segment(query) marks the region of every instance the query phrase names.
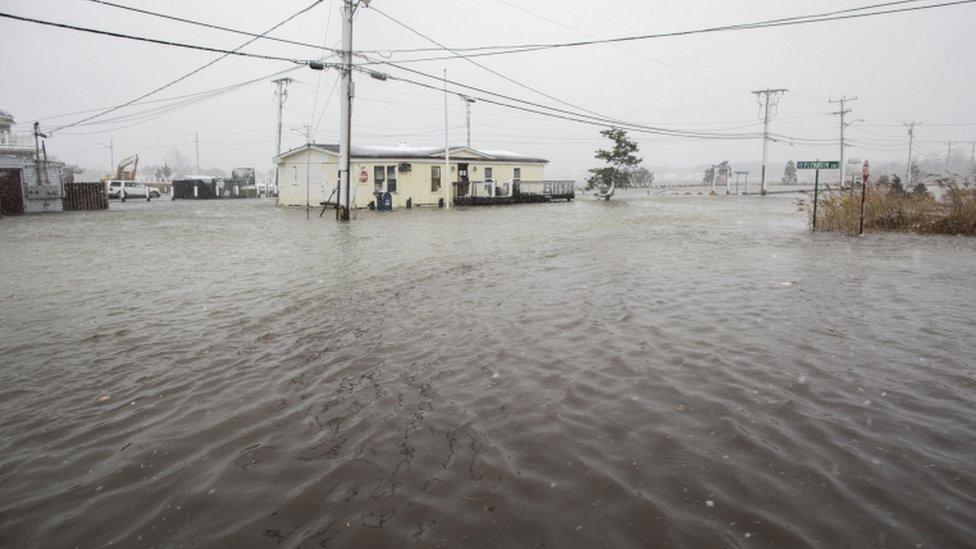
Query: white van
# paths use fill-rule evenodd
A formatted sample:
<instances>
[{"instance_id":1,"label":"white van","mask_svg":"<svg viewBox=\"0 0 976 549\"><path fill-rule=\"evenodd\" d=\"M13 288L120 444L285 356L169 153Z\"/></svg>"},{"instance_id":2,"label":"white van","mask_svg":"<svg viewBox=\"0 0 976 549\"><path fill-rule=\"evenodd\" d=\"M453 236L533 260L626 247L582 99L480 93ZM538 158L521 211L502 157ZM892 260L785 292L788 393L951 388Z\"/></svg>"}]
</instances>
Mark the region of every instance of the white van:
<instances>
[{"instance_id":1,"label":"white van","mask_svg":"<svg viewBox=\"0 0 976 549\"><path fill-rule=\"evenodd\" d=\"M106 182L107 186L107 193L109 198L118 199L122 197L123 187L126 198L147 198L147 195L152 198L158 198L160 195L157 190L148 188L144 184L132 181L127 181L111 180Z\"/></svg>"}]
</instances>

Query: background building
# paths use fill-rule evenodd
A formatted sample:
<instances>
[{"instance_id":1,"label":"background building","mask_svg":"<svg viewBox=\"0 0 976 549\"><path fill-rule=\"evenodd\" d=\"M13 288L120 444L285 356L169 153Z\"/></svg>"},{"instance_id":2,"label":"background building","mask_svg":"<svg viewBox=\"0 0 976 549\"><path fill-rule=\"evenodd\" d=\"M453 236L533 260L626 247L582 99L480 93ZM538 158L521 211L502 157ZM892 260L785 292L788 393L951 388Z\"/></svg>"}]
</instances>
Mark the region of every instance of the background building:
<instances>
[{"instance_id":1,"label":"background building","mask_svg":"<svg viewBox=\"0 0 976 549\"><path fill-rule=\"evenodd\" d=\"M25 213L63 211L63 164L56 162L35 161L35 145L32 136L13 134L14 118L10 113L0 107L0 215L17 215Z\"/></svg>"}]
</instances>

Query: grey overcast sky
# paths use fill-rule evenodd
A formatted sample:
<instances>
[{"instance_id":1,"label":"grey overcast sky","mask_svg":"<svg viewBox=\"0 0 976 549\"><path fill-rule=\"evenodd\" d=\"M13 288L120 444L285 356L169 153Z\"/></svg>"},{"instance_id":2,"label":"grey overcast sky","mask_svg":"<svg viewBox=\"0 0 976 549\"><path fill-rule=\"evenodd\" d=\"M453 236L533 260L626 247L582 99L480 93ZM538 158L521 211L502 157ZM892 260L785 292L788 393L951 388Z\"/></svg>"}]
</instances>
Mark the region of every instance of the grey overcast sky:
<instances>
[{"instance_id":1,"label":"grey overcast sky","mask_svg":"<svg viewBox=\"0 0 976 549\"><path fill-rule=\"evenodd\" d=\"M908 143L902 121L966 125L921 127L917 132L919 153L933 157L945 154L944 140L976 141L976 44L973 39L976 3L925 11L842 21L563 49L481 58L477 61L506 76L565 101L614 117L655 126L748 133L761 131L754 88L789 88L771 125L774 132L798 137L836 140L839 126L828 98L857 96L850 119L864 119L849 130L853 155L884 161L905 159ZM372 0L375 7L450 47L568 41L702 28L850 8L880 1L718 0L619 0L612 2L569 0ZM49 130L84 115L54 116L118 104L138 96L215 58L218 54L142 43L1 19L0 48L3 52L0 106L13 113L24 133L37 118ZM81 126L58 132L48 142L49 151L64 160L104 171L109 165L108 141L115 142L115 158L138 152L144 164L157 164L172 148L194 158L194 134L198 132L201 167L271 169L274 150L275 101L270 77L261 82L151 119ZM473 147L512 150L551 159L550 177L577 176L594 164L593 149L602 144L597 128L476 102L473 106ZM358 76L353 141L366 145L439 145L443 143L443 96L435 91ZM246 37L145 16L81 0L0 0L0 11L74 25L230 49L244 42ZM287 75L295 78L285 110L285 148L303 143L302 125L316 126L315 141L337 143L339 106L334 88L337 73L300 68ZM116 0L123 4L259 33L309 4L311 0L168 1ZM755 162L761 157L761 141L707 141L637 135L645 163L658 171L728 160L738 163ZM239 83L293 67L287 62L230 57L156 96L168 98ZM376 50L432 46L370 9L363 9L355 22L355 50ZM454 60L412 64L414 68L438 75L446 67L449 78L513 96L561 107L554 101L513 84L466 61ZM327 0L272 34L305 42L334 45L340 39L339 0ZM837 157L836 143L813 146L771 145L771 161ZM258 40L243 51L307 59L321 55L310 48ZM464 144L464 107L458 97L449 98L451 144ZM125 110L123 115L161 105L155 103Z\"/></svg>"}]
</instances>

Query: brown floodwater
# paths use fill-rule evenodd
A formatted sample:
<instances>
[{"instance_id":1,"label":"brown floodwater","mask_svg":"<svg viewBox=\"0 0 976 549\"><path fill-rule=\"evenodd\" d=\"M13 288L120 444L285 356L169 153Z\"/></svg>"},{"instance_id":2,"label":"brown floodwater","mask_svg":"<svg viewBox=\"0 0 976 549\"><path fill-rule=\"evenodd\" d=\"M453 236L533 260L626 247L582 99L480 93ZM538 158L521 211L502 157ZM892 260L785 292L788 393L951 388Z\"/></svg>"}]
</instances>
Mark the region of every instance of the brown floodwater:
<instances>
[{"instance_id":1,"label":"brown floodwater","mask_svg":"<svg viewBox=\"0 0 976 549\"><path fill-rule=\"evenodd\" d=\"M350 225L274 207L270 200L114 204L111 211L0 219L0 547L320 547L415 546L464 547L955 547L976 546L976 238L882 234L858 238L809 232L791 197L720 197L632 194L618 199L502 208L363 212Z\"/></svg>"}]
</instances>

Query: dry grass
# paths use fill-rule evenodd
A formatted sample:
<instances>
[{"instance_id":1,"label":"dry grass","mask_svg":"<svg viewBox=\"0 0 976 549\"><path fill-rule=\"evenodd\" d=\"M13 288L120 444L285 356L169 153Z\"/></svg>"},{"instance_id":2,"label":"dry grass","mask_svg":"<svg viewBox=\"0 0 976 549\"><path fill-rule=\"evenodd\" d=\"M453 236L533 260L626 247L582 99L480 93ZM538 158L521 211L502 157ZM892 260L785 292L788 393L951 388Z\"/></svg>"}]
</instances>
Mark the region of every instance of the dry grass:
<instances>
[{"instance_id":1,"label":"dry grass","mask_svg":"<svg viewBox=\"0 0 976 549\"><path fill-rule=\"evenodd\" d=\"M866 194L864 230L877 232L888 231L913 232L924 234L953 234L976 235L976 189L949 187L939 201L928 194L908 194L870 185ZM817 230L841 232L854 235L858 234L861 198L857 191L852 197L848 192L832 192L821 195L817 218ZM812 224L812 203L805 208Z\"/></svg>"}]
</instances>

